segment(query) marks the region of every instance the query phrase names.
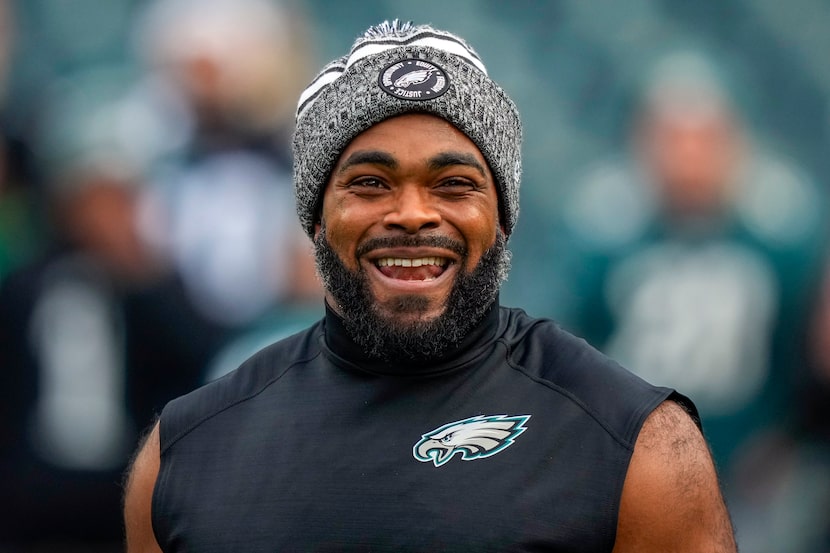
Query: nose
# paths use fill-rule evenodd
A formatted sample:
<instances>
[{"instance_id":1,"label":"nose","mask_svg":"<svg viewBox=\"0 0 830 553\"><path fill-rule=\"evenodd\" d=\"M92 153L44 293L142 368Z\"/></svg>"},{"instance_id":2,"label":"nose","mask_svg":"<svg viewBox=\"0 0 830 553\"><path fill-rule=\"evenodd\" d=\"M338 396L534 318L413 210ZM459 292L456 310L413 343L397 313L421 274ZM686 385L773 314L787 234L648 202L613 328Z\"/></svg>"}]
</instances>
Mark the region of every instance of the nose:
<instances>
[{"instance_id":1,"label":"nose","mask_svg":"<svg viewBox=\"0 0 830 553\"><path fill-rule=\"evenodd\" d=\"M435 207L428 191L420 187L412 186L405 186L400 188L394 198L394 202L391 208L384 217L384 223L387 228L404 230L408 233L415 233L419 231L438 227L441 221L441 215Z\"/></svg>"}]
</instances>

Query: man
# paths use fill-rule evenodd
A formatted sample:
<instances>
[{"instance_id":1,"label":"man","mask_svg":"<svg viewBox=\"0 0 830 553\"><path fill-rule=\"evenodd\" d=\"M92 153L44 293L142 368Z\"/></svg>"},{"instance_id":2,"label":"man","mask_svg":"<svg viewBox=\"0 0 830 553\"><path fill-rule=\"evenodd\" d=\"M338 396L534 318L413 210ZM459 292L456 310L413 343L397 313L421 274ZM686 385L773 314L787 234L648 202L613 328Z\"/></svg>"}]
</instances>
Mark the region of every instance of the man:
<instances>
[{"instance_id":1,"label":"man","mask_svg":"<svg viewBox=\"0 0 830 553\"><path fill-rule=\"evenodd\" d=\"M229 375L169 404L136 457L126 489L125 516L128 551L530 551L736 551L731 528L706 443L693 419L693 405L671 390L650 386L553 324L498 305L498 290L509 265L505 242L517 222L521 127L515 105L489 77L476 53L457 36L430 28L393 22L369 29L346 56L329 64L300 98L295 136L295 182L300 220L315 244L318 268L326 290L326 316L308 330L268 347Z\"/></svg>"},{"instance_id":2,"label":"man","mask_svg":"<svg viewBox=\"0 0 830 553\"><path fill-rule=\"evenodd\" d=\"M806 371L805 341L809 307L816 304L817 268L825 250L825 197L807 171L774 147L748 121L732 84L737 75L727 75L720 63L696 49L667 52L645 73L628 120L628 140L623 151L595 163L563 202L566 216L558 235L568 250L560 272L573 298L571 316L560 315L558 321L649 382L676 387L694 398L742 547L749 551L810 551L814 533L803 531L827 523L826 508L808 508L796 484L808 481L812 498L830 499L810 471L804 431L797 418L810 401L801 381Z\"/></svg>"}]
</instances>

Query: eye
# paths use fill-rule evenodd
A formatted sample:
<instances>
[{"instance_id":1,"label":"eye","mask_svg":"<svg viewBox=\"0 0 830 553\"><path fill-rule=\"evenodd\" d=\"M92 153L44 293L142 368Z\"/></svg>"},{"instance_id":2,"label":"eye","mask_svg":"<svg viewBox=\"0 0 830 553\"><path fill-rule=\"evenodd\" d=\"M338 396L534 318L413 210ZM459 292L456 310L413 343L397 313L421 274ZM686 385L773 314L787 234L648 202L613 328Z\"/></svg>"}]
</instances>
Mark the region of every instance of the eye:
<instances>
[{"instance_id":1,"label":"eye","mask_svg":"<svg viewBox=\"0 0 830 553\"><path fill-rule=\"evenodd\" d=\"M448 443L452 440L453 436L453 433L451 433L447 435L440 439L440 442L444 444Z\"/></svg>"},{"instance_id":2,"label":"eye","mask_svg":"<svg viewBox=\"0 0 830 553\"><path fill-rule=\"evenodd\" d=\"M348 185L349 188L358 189L379 189L386 188L386 184L383 180L376 177L367 176L354 179Z\"/></svg>"},{"instance_id":3,"label":"eye","mask_svg":"<svg viewBox=\"0 0 830 553\"><path fill-rule=\"evenodd\" d=\"M442 192L451 193L462 193L479 188L476 183L467 178L457 177L453 177L442 180L438 183L436 188Z\"/></svg>"}]
</instances>

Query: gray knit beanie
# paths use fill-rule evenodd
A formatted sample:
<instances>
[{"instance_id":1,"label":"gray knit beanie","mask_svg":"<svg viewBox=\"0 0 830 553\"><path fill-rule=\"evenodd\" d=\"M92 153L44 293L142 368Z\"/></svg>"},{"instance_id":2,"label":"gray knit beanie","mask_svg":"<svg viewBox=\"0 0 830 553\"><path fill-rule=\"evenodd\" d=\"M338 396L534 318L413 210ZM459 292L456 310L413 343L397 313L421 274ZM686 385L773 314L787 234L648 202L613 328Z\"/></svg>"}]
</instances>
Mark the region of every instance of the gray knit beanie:
<instances>
[{"instance_id":1,"label":"gray knit beanie","mask_svg":"<svg viewBox=\"0 0 830 553\"><path fill-rule=\"evenodd\" d=\"M515 226L519 209L518 201L521 172L521 122L515 105L502 89L490 79L480 58L466 42L453 34L422 25L400 24L395 20L371 28L355 42L349 54L327 64L300 96L293 146L294 162L294 180L298 214L305 231L312 237L319 217L322 195L331 172L341 153L358 134L383 120L405 113L418 112L436 115L450 122L474 142L489 165L499 190L501 221L508 237Z\"/></svg>"}]
</instances>

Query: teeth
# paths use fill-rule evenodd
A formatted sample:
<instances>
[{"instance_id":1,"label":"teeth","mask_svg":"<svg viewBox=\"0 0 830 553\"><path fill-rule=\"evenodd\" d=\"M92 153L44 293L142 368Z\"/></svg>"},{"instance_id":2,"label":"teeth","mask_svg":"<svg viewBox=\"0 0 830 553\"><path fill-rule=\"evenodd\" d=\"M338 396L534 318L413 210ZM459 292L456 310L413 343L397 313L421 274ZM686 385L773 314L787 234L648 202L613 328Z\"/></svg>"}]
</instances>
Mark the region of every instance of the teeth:
<instances>
[{"instance_id":1,"label":"teeth","mask_svg":"<svg viewBox=\"0 0 830 553\"><path fill-rule=\"evenodd\" d=\"M446 259L438 257L426 257L422 258L416 258L412 259L408 258L382 258L377 261L377 265L381 267L388 266L417 267L425 265L431 265L444 266L448 263Z\"/></svg>"}]
</instances>

